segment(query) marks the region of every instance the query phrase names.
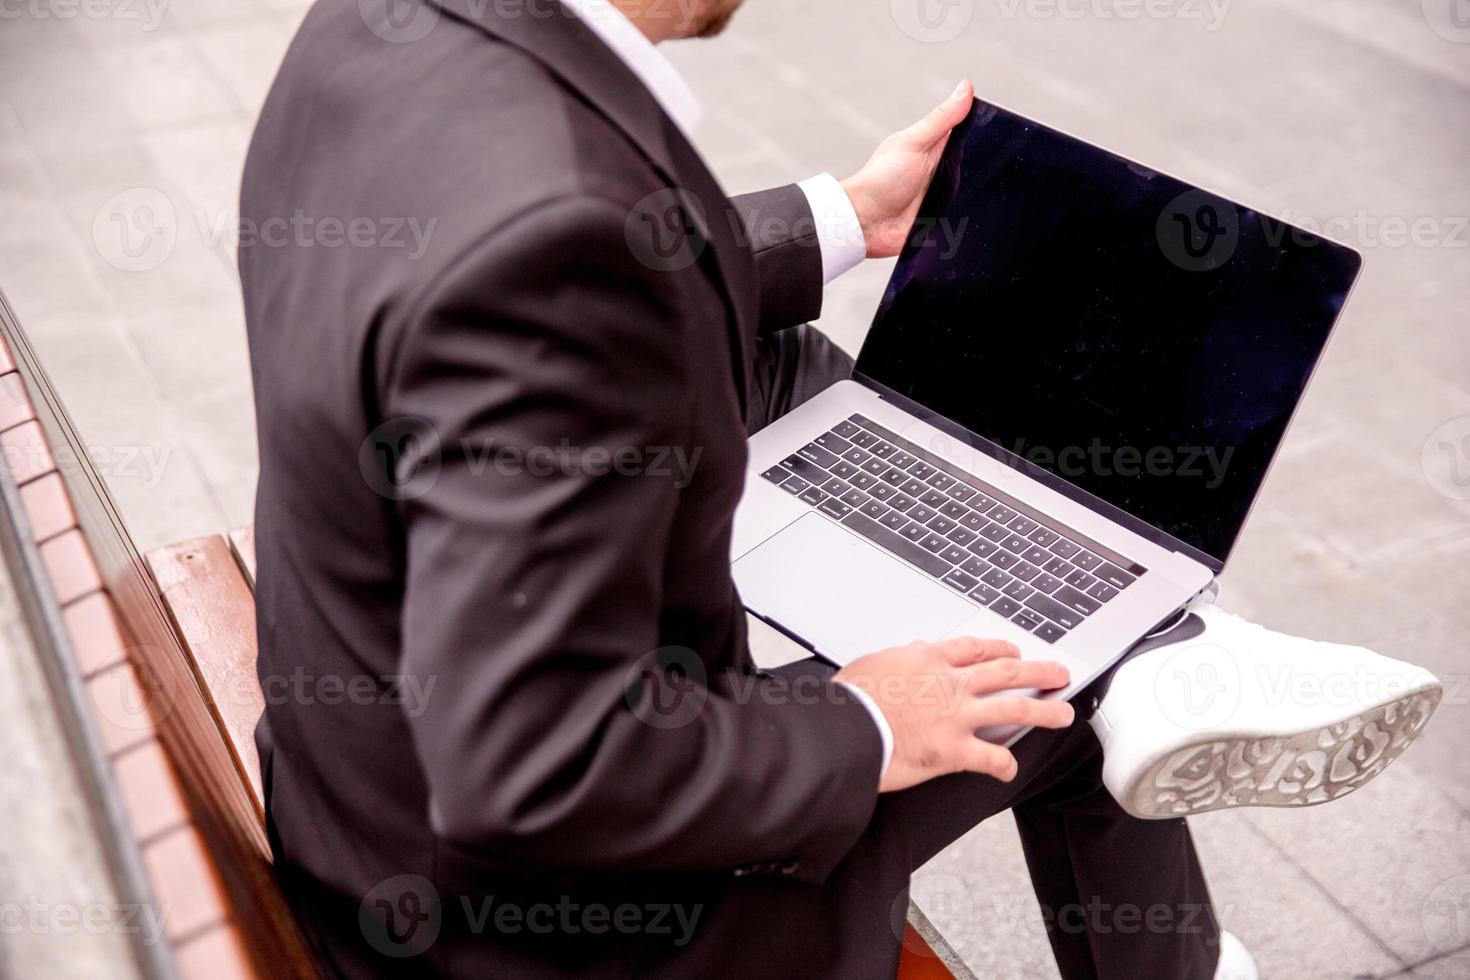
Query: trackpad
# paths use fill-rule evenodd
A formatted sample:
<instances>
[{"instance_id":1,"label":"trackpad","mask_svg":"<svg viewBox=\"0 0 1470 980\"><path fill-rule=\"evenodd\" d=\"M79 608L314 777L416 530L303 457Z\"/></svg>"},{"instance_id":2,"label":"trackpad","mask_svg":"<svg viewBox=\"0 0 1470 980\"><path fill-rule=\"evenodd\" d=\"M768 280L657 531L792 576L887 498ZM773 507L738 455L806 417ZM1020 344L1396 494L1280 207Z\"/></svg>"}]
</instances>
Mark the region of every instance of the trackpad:
<instances>
[{"instance_id":1,"label":"trackpad","mask_svg":"<svg viewBox=\"0 0 1470 980\"><path fill-rule=\"evenodd\" d=\"M947 588L860 537L815 514L807 514L735 562L732 571L746 606L802 638L824 656L842 665L871 652L920 640L937 641L979 610Z\"/></svg>"}]
</instances>

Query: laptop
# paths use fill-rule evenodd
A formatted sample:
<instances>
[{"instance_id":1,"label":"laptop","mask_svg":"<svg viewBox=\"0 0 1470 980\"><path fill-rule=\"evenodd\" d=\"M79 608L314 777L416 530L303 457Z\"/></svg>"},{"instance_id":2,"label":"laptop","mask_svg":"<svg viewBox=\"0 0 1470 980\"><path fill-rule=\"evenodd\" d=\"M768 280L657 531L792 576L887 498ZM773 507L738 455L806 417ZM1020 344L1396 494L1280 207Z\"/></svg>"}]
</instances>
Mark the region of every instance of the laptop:
<instances>
[{"instance_id":1,"label":"laptop","mask_svg":"<svg viewBox=\"0 0 1470 980\"><path fill-rule=\"evenodd\" d=\"M949 141L858 357L854 376L824 391L750 439L748 484L735 516L733 576L748 610L838 666L886 647L962 635L1009 640L1028 658L1057 660L1070 668L1071 686L1047 697L1071 697L1206 588L1222 571L1361 267L1355 251L979 100Z\"/></svg>"}]
</instances>

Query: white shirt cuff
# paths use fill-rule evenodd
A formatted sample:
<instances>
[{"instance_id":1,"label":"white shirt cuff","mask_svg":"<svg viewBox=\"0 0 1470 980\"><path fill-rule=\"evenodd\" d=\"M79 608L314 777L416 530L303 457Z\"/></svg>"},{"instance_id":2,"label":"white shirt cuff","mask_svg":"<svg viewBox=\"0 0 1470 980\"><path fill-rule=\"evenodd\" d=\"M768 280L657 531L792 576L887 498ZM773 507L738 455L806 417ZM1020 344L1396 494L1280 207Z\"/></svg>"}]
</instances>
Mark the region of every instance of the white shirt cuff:
<instances>
[{"instance_id":1,"label":"white shirt cuff","mask_svg":"<svg viewBox=\"0 0 1470 980\"><path fill-rule=\"evenodd\" d=\"M854 208L840 182L827 172L802 181L797 184L806 197L814 217L821 255L824 285L857 265L866 257L867 249L865 237Z\"/></svg>"},{"instance_id":2,"label":"white shirt cuff","mask_svg":"<svg viewBox=\"0 0 1470 980\"><path fill-rule=\"evenodd\" d=\"M894 751L894 738L890 726L878 705L869 694L854 685L839 681L838 683L852 693L855 699L867 709L878 729L882 747L882 765L880 769L880 783L885 775Z\"/></svg>"}]
</instances>

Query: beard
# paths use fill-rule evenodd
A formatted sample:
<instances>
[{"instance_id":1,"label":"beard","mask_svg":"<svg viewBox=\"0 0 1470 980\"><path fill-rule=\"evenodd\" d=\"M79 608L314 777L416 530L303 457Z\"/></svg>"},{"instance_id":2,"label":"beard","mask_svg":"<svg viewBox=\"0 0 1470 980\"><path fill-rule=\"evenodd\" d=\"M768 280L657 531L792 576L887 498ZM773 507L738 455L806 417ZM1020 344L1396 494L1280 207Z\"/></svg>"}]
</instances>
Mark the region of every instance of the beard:
<instances>
[{"instance_id":1,"label":"beard","mask_svg":"<svg viewBox=\"0 0 1470 980\"><path fill-rule=\"evenodd\" d=\"M711 38L721 33L728 25L737 9L741 6L743 0L707 0L694 19L694 28L688 36L700 38Z\"/></svg>"}]
</instances>

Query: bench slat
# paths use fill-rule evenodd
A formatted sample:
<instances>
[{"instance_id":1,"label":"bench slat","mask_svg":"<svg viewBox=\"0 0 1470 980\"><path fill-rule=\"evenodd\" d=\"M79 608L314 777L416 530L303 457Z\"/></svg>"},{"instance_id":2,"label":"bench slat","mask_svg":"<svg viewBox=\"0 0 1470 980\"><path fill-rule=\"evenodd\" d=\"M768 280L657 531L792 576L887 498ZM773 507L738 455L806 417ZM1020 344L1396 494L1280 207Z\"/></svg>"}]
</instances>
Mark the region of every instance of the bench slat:
<instances>
[{"instance_id":1,"label":"bench slat","mask_svg":"<svg viewBox=\"0 0 1470 980\"><path fill-rule=\"evenodd\" d=\"M255 535L253 525L247 525L230 531L228 536L231 549L248 584L253 591L256 578L256 564Z\"/></svg>"},{"instance_id":2,"label":"bench slat","mask_svg":"<svg viewBox=\"0 0 1470 980\"><path fill-rule=\"evenodd\" d=\"M146 559L211 701L211 708L226 735L237 764L252 793L256 807L263 816L260 766L254 741L254 729L265 708L256 673L256 633L253 595L223 536L210 536L167 546L151 551Z\"/></svg>"}]
</instances>

